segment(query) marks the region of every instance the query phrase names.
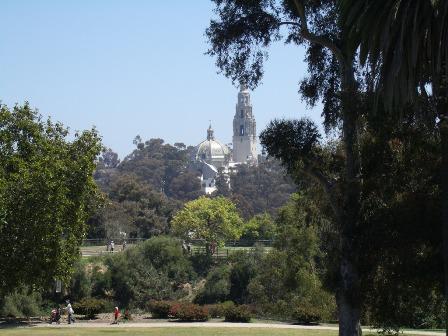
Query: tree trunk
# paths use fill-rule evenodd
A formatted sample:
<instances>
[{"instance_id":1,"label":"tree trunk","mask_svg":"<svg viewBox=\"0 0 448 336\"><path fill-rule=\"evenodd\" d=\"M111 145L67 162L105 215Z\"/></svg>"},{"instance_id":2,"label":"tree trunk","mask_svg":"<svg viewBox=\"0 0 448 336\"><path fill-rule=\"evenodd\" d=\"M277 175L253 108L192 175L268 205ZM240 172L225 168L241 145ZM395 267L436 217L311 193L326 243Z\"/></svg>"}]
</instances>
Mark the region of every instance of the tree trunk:
<instances>
[{"instance_id":1,"label":"tree trunk","mask_svg":"<svg viewBox=\"0 0 448 336\"><path fill-rule=\"evenodd\" d=\"M442 153L441 176L441 198L442 216L443 238L443 247L444 269L444 281L445 303L445 309L446 317L445 315L446 335L448 336L448 117L446 114L442 120L441 118L440 125L441 147Z\"/></svg>"},{"instance_id":2,"label":"tree trunk","mask_svg":"<svg viewBox=\"0 0 448 336\"><path fill-rule=\"evenodd\" d=\"M358 94L354 77L354 72L351 60L341 66L342 90L342 105L343 139L346 157L345 176L346 189L344 195L341 234L341 250L340 281L337 297L339 314L339 336L357 336L361 335L360 320L360 312L361 310L359 277L356 264L358 249L356 243L356 229L359 223L361 190L360 185L360 165L358 140L357 133L358 122L357 99Z\"/></svg>"},{"instance_id":3,"label":"tree trunk","mask_svg":"<svg viewBox=\"0 0 448 336\"><path fill-rule=\"evenodd\" d=\"M337 301L339 317L339 335L349 336L357 336L362 334L360 323L360 309L359 292L357 285L359 281L357 273L350 261L342 259L340 267L341 279L341 286L337 294Z\"/></svg>"},{"instance_id":4,"label":"tree trunk","mask_svg":"<svg viewBox=\"0 0 448 336\"><path fill-rule=\"evenodd\" d=\"M442 73L440 77L438 92L437 107L438 116L440 120L439 126L441 141L441 152L442 160L440 170L441 168L441 183L440 187L441 193L442 220L443 236L443 247L444 269L444 281L445 303L445 311L446 315L445 317L446 335L448 336L448 68L446 62L443 62L441 69Z\"/></svg>"}]
</instances>

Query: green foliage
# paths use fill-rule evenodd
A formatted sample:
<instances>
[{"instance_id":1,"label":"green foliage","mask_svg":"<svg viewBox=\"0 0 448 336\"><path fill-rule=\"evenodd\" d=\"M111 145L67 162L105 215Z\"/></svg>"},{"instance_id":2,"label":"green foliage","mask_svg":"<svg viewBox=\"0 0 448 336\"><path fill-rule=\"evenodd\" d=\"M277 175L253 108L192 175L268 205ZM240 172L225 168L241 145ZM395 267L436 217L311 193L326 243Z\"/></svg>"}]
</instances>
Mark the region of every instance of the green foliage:
<instances>
[{"instance_id":1,"label":"green foliage","mask_svg":"<svg viewBox=\"0 0 448 336\"><path fill-rule=\"evenodd\" d=\"M203 306L208 310L210 318L218 318L225 317L225 313L226 309L230 306L234 307L234 303L231 301L225 301L225 302L213 304L207 304Z\"/></svg>"},{"instance_id":2,"label":"green foliage","mask_svg":"<svg viewBox=\"0 0 448 336\"><path fill-rule=\"evenodd\" d=\"M160 272L166 275L170 279L172 279L179 283L182 282L186 282L190 280L194 274L191 263L183 252L180 241L168 236L159 236L150 239L138 247L146 261L148 261Z\"/></svg>"},{"instance_id":3,"label":"green foliage","mask_svg":"<svg viewBox=\"0 0 448 336\"><path fill-rule=\"evenodd\" d=\"M41 308L42 302L42 298L40 293L32 291L25 287L26 288L17 289L13 292L4 297L0 311L0 316L20 318L21 317L28 317L37 316L43 313Z\"/></svg>"},{"instance_id":4,"label":"green foliage","mask_svg":"<svg viewBox=\"0 0 448 336\"><path fill-rule=\"evenodd\" d=\"M183 209L176 214L171 223L173 232L178 235L186 239L202 239L209 243L213 242L221 245L227 240L233 240L237 239L241 236L243 224L242 220L239 215L235 206L231 201L223 197L209 198L205 197L201 197L193 201L186 203Z\"/></svg>"},{"instance_id":5,"label":"green foliage","mask_svg":"<svg viewBox=\"0 0 448 336\"><path fill-rule=\"evenodd\" d=\"M151 299L161 300L164 299L173 299L179 294L178 289L179 284L190 281L196 277L190 262L182 252L181 244L177 239L162 236L152 238L140 244L121 253L112 256L105 261L108 268L105 276L110 277L110 286L113 290L115 299L120 303L120 306L128 306L131 302L134 306L142 307Z\"/></svg>"},{"instance_id":6,"label":"green foliage","mask_svg":"<svg viewBox=\"0 0 448 336\"><path fill-rule=\"evenodd\" d=\"M44 120L26 103L22 106L17 105L11 110L4 105L0 106L0 262L0 291L5 294L24 284L37 288L46 286L56 278L68 281L73 265L79 254L79 246L86 230L85 222L97 204L98 194L92 175L95 168L95 160L101 149L100 139L95 129L78 133L69 141L68 132L62 124Z\"/></svg>"},{"instance_id":7,"label":"green foliage","mask_svg":"<svg viewBox=\"0 0 448 336\"><path fill-rule=\"evenodd\" d=\"M148 304L148 310L151 312L152 318L168 318L170 313L170 309L174 302L170 301L166 301L150 300Z\"/></svg>"},{"instance_id":8,"label":"green foliage","mask_svg":"<svg viewBox=\"0 0 448 336\"><path fill-rule=\"evenodd\" d=\"M296 189L292 179L285 175L285 171L276 160L269 158L270 159L260 161L258 165L239 165L237 171L229 173L231 189L228 188L227 180L222 174L218 176L216 183L218 190L216 194L230 198L236 205L242 217L247 220L251 218L255 215L262 215L267 214L274 216L278 208L282 206Z\"/></svg>"},{"instance_id":9,"label":"green foliage","mask_svg":"<svg viewBox=\"0 0 448 336\"><path fill-rule=\"evenodd\" d=\"M251 312L248 306L246 305L239 305L229 304L225 307L224 311L225 321L228 322L241 322L245 323L250 322L251 316Z\"/></svg>"},{"instance_id":10,"label":"green foliage","mask_svg":"<svg viewBox=\"0 0 448 336\"><path fill-rule=\"evenodd\" d=\"M364 156L365 196L363 200L363 216L365 232L360 242L366 251L360 256L360 264L364 265L363 292L371 323L385 329L397 330L402 326L416 327L441 326L441 321L444 314L441 302L443 277L441 252L442 238L440 234L441 212L440 194L437 186L438 180L440 150L437 144L437 134L433 134L431 130L414 124L414 122L402 123L401 127L393 127L382 122L386 116L382 115L372 120L371 132L364 134L362 145Z\"/></svg>"},{"instance_id":11,"label":"green foliage","mask_svg":"<svg viewBox=\"0 0 448 336\"><path fill-rule=\"evenodd\" d=\"M276 234L277 228L272 218L267 212L263 214L257 215L250 219L245 225L243 230L242 239L251 240L270 240L274 239Z\"/></svg>"},{"instance_id":12,"label":"green foliage","mask_svg":"<svg viewBox=\"0 0 448 336\"><path fill-rule=\"evenodd\" d=\"M275 120L271 121L267 128L260 133L260 140L263 145L268 150L269 154L280 160L286 166L289 173L293 173L301 161L303 165L307 166L308 160L315 159L321 136L316 125L309 119L304 118L299 120Z\"/></svg>"},{"instance_id":13,"label":"green foliage","mask_svg":"<svg viewBox=\"0 0 448 336\"><path fill-rule=\"evenodd\" d=\"M132 174L155 190L161 190L169 197L184 199L194 199L200 194L200 180L192 177L184 171L184 167L189 163L189 155L191 148L187 148L183 145L179 146L173 146L169 144L165 144L162 139L150 139L144 143L127 156L119 166L118 170L123 173Z\"/></svg>"},{"instance_id":14,"label":"green foliage","mask_svg":"<svg viewBox=\"0 0 448 336\"><path fill-rule=\"evenodd\" d=\"M106 263L108 267L107 274L108 272L111 280L110 283L114 293L115 300L122 306L128 307L132 303L136 306L140 306L152 298L167 298L173 295L173 291L165 274L158 273L156 269L135 249L130 249L123 253L117 254L107 260Z\"/></svg>"},{"instance_id":15,"label":"green foliage","mask_svg":"<svg viewBox=\"0 0 448 336\"><path fill-rule=\"evenodd\" d=\"M296 307L306 306L310 310L326 312L319 315L326 318L335 311L335 303L331 295L324 290L322 283L323 274L317 261L321 260L322 250L320 245L323 241L317 228L325 226L326 218L319 213L319 209L306 197L296 193L286 205L280 209L277 221L279 232L273 250L266 254L261 261L257 263L259 268L248 286L250 300L256 303L261 313L283 318L294 318L294 312Z\"/></svg>"},{"instance_id":16,"label":"green foliage","mask_svg":"<svg viewBox=\"0 0 448 336\"><path fill-rule=\"evenodd\" d=\"M263 272L264 253L262 247L258 247L253 251L241 251L234 254L230 257L231 269L229 278L230 284L228 299L239 304L245 303L249 303L250 299L249 296L249 285L259 272Z\"/></svg>"},{"instance_id":17,"label":"green foliage","mask_svg":"<svg viewBox=\"0 0 448 336\"><path fill-rule=\"evenodd\" d=\"M190 322L195 321L207 321L209 317L208 314L208 310L204 307L192 303L186 302L179 302L171 305L169 315L181 321L186 321Z\"/></svg>"},{"instance_id":18,"label":"green foliage","mask_svg":"<svg viewBox=\"0 0 448 336\"><path fill-rule=\"evenodd\" d=\"M322 320L323 315L322 311L322 307L318 307L312 304L306 303L308 302L302 302L304 303L300 303L294 307L293 306L292 313L292 317L293 319L299 321L297 322L305 323L318 322Z\"/></svg>"},{"instance_id":19,"label":"green foliage","mask_svg":"<svg viewBox=\"0 0 448 336\"><path fill-rule=\"evenodd\" d=\"M205 284L203 288L197 295L195 299L196 303L204 304L208 303L208 304L226 301L228 298L230 291L230 274L231 268L227 265L221 265L211 270L209 274L207 275Z\"/></svg>"},{"instance_id":20,"label":"green foliage","mask_svg":"<svg viewBox=\"0 0 448 336\"><path fill-rule=\"evenodd\" d=\"M84 315L86 317L92 319L94 319L96 315L100 313L105 312L106 304L107 303L103 300L94 298L85 298L81 300L80 301L73 304L73 310L78 314Z\"/></svg>"},{"instance_id":21,"label":"green foliage","mask_svg":"<svg viewBox=\"0 0 448 336\"><path fill-rule=\"evenodd\" d=\"M214 264L213 256L209 254L206 254L201 253L197 254L192 254L189 258L195 271L199 276L206 277L209 272L212 268Z\"/></svg>"},{"instance_id":22,"label":"green foliage","mask_svg":"<svg viewBox=\"0 0 448 336\"><path fill-rule=\"evenodd\" d=\"M91 294L92 283L90 274L86 270L86 265L83 261L78 261L75 265L75 270L71 279L70 294L70 298L75 302L90 296Z\"/></svg>"}]
</instances>

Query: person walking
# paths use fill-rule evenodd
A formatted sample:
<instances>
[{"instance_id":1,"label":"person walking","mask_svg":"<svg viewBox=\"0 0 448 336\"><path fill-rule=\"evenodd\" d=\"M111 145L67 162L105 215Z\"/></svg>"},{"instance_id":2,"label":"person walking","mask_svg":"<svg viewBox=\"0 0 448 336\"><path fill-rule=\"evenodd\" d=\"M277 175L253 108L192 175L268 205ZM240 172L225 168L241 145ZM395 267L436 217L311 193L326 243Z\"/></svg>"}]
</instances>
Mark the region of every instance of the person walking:
<instances>
[{"instance_id":1,"label":"person walking","mask_svg":"<svg viewBox=\"0 0 448 336\"><path fill-rule=\"evenodd\" d=\"M71 304L69 300L66 300L66 303L67 305L65 309L66 309L68 317L67 316L67 320L68 324L75 323L74 312L74 311Z\"/></svg>"},{"instance_id":2,"label":"person walking","mask_svg":"<svg viewBox=\"0 0 448 336\"><path fill-rule=\"evenodd\" d=\"M114 309L114 320L113 324L118 324L118 320L120 313L119 309L120 308L116 307Z\"/></svg>"},{"instance_id":3,"label":"person walking","mask_svg":"<svg viewBox=\"0 0 448 336\"><path fill-rule=\"evenodd\" d=\"M114 251L115 244L113 240L110 242L110 248L111 252L115 252Z\"/></svg>"}]
</instances>

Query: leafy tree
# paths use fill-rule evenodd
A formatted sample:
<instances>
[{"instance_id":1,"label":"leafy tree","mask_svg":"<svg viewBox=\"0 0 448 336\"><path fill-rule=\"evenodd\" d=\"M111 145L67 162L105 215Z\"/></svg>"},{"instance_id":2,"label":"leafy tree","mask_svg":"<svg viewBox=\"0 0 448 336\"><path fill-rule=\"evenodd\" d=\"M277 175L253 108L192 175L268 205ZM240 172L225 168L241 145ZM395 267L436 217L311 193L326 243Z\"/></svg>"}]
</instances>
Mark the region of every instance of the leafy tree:
<instances>
[{"instance_id":1,"label":"leafy tree","mask_svg":"<svg viewBox=\"0 0 448 336\"><path fill-rule=\"evenodd\" d=\"M275 215L278 208L282 206L296 189L294 183L291 178L285 176L285 172L277 160L268 159L270 160L261 161L257 166L243 165L239 165L235 172L230 172L229 176L223 179L221 173L217 179L217 184L218 192L216 194L231 198L237 204L243 217L247 220L254 215L262 214L266 212L273 216ZM227 181L228 177L231 187L230 189Z\"/></svg>"},{"instance_id":2,"label":"leafy tree","mask_svg":"<svg viewBox=\"0 0 448 336\"><path fill-rule=\"evenodd\" d=\"M106 277L110 277L110 285L113 290L115 299L123 306L127 306L133 304L137 307L145 306L150 299L162 300L177 298L179 284L190 281L195 278L195 274L189 260L184 255L179 241L169 237L160 236L152 238L137 246L115 255L105 261L108 268Z\"/></svg>"},{"instance_id":3,"label":"leafy tree","mask_svg":"<svg viewBox=\"0 0 448 336\"><path fill-rule=\"evenodd\" d=\"M181 182L185 185L186 181L173 181L174 178L179 177L180 174L186 171L185 167L189 164L189 149L182 146L173 146L169 144L165 144L163 139L151 139L143 143L140 138L139 147L130 154L124 158L123 162L119 165L118 170L123 173L128 175L133 174L140 180L150 185L153 189L163 193L170 197L174 197L176 193L176 186ZM191 183L187 184L188 192L196 191L200 191L200 184L198 180L197 184ZM170 190L173 185L174 191ZM197 181L194 178L192 182Z\"/></svg>"},{"instance_id":4,"label":"leafy tree","mask_svg":"<svg viewBox=\"0 0 448 336\"><path fill-rule=\"evenodd\" d=\"M242 239L253 240L270 240L274 239L276 235L277 227L275 223L269 214L265 213L260 215L257 215L252 218L245 224Z\"/></svg>"},{"instance_id":5,"label":"leafy tree","mask_svg":"<svg viewBox=\"0 0 448 336\"><path fill-rule=\"evenodd\" d=\"M118 208L124 210L123 219L129 218L132 223L133 231L131 231L131 236L147 237L168 232L168 222L174 212L179 206L178 202L171 201L166 196L152 188L149 184L143 183L134 175L118 175L112 182L110 186L109 196L112 201L120 203ZM126 227L126 221L117 223L119 227ZM106 220L110 217L106 212L103 216ZM116 219L111 218L112 222L117 222Z\"/></svg>"},{"instance_id":6,"label":"leafy tree","mask_svg":"<svg viewBox=\"0 0 448 336\"><path fill-rule=\"evenodd\" d=\"M174 177L171 181L169 187L171 197L177 200L186 201L193 200L204 194L203 193L200 188L200 181L199 176L189 171L184 172L180 172L178 176Z\"/></svg>"},{"instance_id":7,"label":"leafy tree","mask_svg":"<svg viewBox=\"0 0 448 336\"><path fill-rule=\"evenodd\" d=\"M226 265L221 265L213 269L207 274L206 281L204 286L195 298L195 302L201 304L210 304L222 302L227 301L229 296L230 290L230 274L231 266L224 264Z\"/></svg>"},{"instance_id":8,"label":"leafy tree","mask_svg":"<svg viewBox=\"0 0 448 336\"><path fill-rule=\"evenodd\" d=\"M296 314L303 309L318 312L319 320L331 316L335 308L331 295L323 287L323 265L322 260L326 246L320 237L328 219L323 216L312 200L303 195L295 194L287 204L280 209L277 221L279 232L273 250L268 253L259 265L260 268L248 286L251 300L257 304L266 314L276 315L285 318L296 318Z\"/></svg>"},{"instance_id":9,"label":"leafy tree","mask_svg":"<svg viewBox=\"0 0 448 336\"><path fill-rule=\"evenodd\" d=\"M401 125L386 120L398 117L394 114L383 114L380 107L376 116L370 118L368 131L362 135L361 148L363 164L363 189L362 210L364 234L360 238L360 243L363 249L360 264L363 265L362 291L371 323L383 328L397 330L402 326L425 327L434 326L437 320L441 320L442 308L433 305L440 300L442 289L442 272L441 201L438 186L438 172L440 168L440 152L438 132L431 127L426 127L416 122L413 116L400 117Z\"/></svg>"},{"instance_id":10,"label":"leafy tree","mask_svg":"<svg viewBox=\"0 0 448 336\"><path fill-rule=\"evenodd\" d=\"M383 98L387 109L398 111L402 111L410 105L418 106L421 95L435 102L435 116L432 110L428 117L438 121L436 128L440 134L440 141L442 164L440 168L440 185L443 213L442 217L444 244L445 294L445 310L448 310L448 112L448 3L444 1L417 0L413 1L378 1L364 0L360 1L346 0L341 0L340 4L343 15L342 19L349 30L349 39L352 53L360 46L362 63L368 63L373 69L379 69L376 75L375 88ZM448 334L448 318L446 328Z\"/></svg>"},{"instance_id":11,"label":"leafy tree","mask_svg":"<svg viewBox=\"0 0 448 336\"><path fill-rule=\"evenodd\" d=\"M358 128L360 119L360 77L355 76L356 64L353 54L346 52L349 46L346 38L346 28L340 21L335 1L300 1L302 0L248 2L235 0L215 0L217 19L212 20L206 32L211 46L209 54L216 57L216 64L224 73L234 81L243 81L253 88L258 84L263 74L263 61L267 55L266 48L273 42L281 39L282 33L286 32L286 42L306 46L309 75L300 85L300 92L310 105L315 105L318 100L322 100L324 104L323 114L327 130L334 129L339 130L343 149L341 181L344 185L339 184L319 170L319 163L313 160L318 158L310 154L317 141L318 136L312 125L305 123L292 124L279 122L272 124L265 136L264 142L270 155L279 159L287 166L290 173L297 172L297 168L301 168L301 159L305 158L309 163L301 172L320 184L332 200L334 221L340 229L340 265L339 284L337 291L339 310L340 335L357 335L361 333L360 322L361 309L359 275L356 258L358 254L355 233L360 221L361 176L360 171ZM342 192L337 200L332 197L336 184ZM279 152L279 147L273 144L277 142L287 146ZM284 135L288 135L288 140L281 139Z\"/></svg>"},{"instance_id":12,"label":"leafy tree","mask_svg":"<svg viewBox=\"0 0 448 336\"><path fill-rule=\"evenodd\" d=\"M113 152L111 148L104 148L100 157L99 160L97 169L99 168L98 167L109 168L116 168L118 165L120 161L118 158L118 154L114 152Z\"/></svg>"},{"instance_id":13,"label":"leafy tree","mask_svg":"<svg viewBox=\"0 0 448 336\"><path fill-rule=\"evenodd\" d=\"M249 286L251 282L260 272L264 272L263 268L264 258L264 249L257 245L254 250L248 251L238 251L230 256L231 270L229 277L230 284L229 293L229 299L239 304L253 303L250 299Z\"/></svg>"},{"instance_id":14,"label":"leafy tree","mask_svg":"<svg viewBox=\"0 0 448 336\"><path fill-rule=\"evenodd\" d=\"M238 239L241 235L243 227L243 222L239 215L235 206L231 201L223 197L209 198L203 196L195 200L186 203L183 209L178 212L174 217L171 223L172 229L174 233L186 239L201 239L205 241L208 247L210 253L210 244L215 243L222 246L226 240L233 240Z\"/></svg>"},{"instance_id":15,"label":"leafy tree","mask_svg":"<svg viewBox=\"0 0 448 336\"><path fill-rule=\"evenodd\" d=\"M4 294L24 285L36 288L47 286L55 279L69 280L73 264L79 256L79 247L86 231L86 220L93 211L94 200L97 196L97 189L92 176L95 166L95 161L101 150L100 138L94 129L75 134L72 140L68 141L68 131L59 123L53 123L49 120L44 121L26 102L23 106L16 105L11 111L5 104L0 106L0 260L0 294Z\"/></svg>"}]
</instances>

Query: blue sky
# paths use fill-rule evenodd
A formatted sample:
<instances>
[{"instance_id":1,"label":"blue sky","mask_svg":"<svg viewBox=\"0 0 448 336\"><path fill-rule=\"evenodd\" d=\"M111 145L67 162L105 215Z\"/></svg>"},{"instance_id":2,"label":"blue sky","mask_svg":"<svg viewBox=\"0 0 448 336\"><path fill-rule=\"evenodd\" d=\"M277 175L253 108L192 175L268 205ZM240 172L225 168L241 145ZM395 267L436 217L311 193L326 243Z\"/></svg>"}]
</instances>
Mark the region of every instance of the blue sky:
<instances>
[{"instance_id":1,"label":"blue sky","mask_svg":"<svg viewBox=\"0 0 448 336\"><path fill-rule=\"evenodd\" d=\"M132 139L138 134L144 139L161 138L170 143L183 142L188 145L195 145L205 138L209 120L211 120L217 138L226 143L231 142L233 118L238 88L233 87L230 80L219 74L212 58L204 54L208 47L203 33L212 15L213 4L207 0L182 1L92 0L64 1L0 0L0 101L10 106L27 100L45 116L62 122L72 130L80 130L96 126L103 138L103 143L117 152L121 158L133 149ZM306 75L303 49L278 43L271 48L263 82L252 94L252 103L259 133L271 119L278 117L297 118L305 115L320 122L320 109L308 110L297 93L298 81Z\"/></svg>"}]
</instances>

